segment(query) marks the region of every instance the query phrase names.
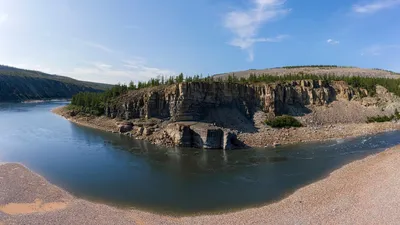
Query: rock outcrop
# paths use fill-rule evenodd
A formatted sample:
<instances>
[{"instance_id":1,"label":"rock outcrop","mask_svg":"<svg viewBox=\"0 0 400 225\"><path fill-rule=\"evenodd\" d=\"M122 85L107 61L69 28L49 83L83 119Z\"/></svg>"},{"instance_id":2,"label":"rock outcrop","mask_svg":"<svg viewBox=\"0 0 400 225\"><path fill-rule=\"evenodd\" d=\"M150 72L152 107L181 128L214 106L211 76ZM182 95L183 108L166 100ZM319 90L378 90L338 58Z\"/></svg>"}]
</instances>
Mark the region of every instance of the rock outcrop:
<instances>
[{"instance_id":1,"label":"rock outcrop","mask_svg":"<svg viewBox=\"0 0 400 225\"><path fill-rule=\"evenodd\" d=\"M252 85L231 83L223 83L215 82L211 83L201 82L182 83L165 87L157 87L130 92L120 97L114 103L107 106L105 111L107 116L114 118L116 117L127 120L138 118L148 119L153 118L167 119L171 121L199 121L206 117L210 111L220 108L231 108L237 110L244 116L251 119L255 112L260 109L267 113L273 113L274 115L287 114L297 115L307 112L305 106L310 105L325 105L339 98L343 99L350 100L356 95L356 91L343 82L333 82L331 85L324 81L302 80L285 83L271 84L256 84Z\"/></svg>"},{"instance_id":2,"label":"rock outcrop","mask_svg":"<svg viewBox=\"0 0 400 225\"><path fill-rule=\"evenodd\" d=\"M208 127L196 125L192 125L173 123L168 125L164 131L165 133L164 138L170 138L175 146L186 147L202 148L207 149L223 149L228 150L238 148L242 148L246 146L238 140L236 134L232 132L223 130L223 129L216 127Z\"/></svg>"},{"instance_id":3,"label":"rock outcrop","mask_svg":"<svg viewBox=\"0 0 400 225\"><path fill-rule=\"evenodd\" d=\"M267 116L274 116L284 114L288 114L296 116L301 116L310 112L309 105L318 106L327 105L338 99L351 100L361 91L356 90L343 82L334 82L330 83L320 80L301 80L289 82L270 84L257 83L252 85L222 82L207 83L203 82L181 83L168 86L161 86L129 92L119 97L105 107L106 116L133 122L133 124L122 123L118 130L141 139L150 140L154 143L160 143L173 146L202 148L207 149L226 149L242 148L246 145L237 139L236 132L241 131L251 133L257 131L254 124L254 116L256 112L262 112Z\"/></svg>"},{"instance_id":4,"label":"rock outcrop","mask_svg":"<svg viewBox=\"0 0 400 225\"><path fill-rule=\"evenodd\" d=\"M120 134L121 133L125 133L131 131L132 131L133 127L133 123L129 122L125 122L118 124Z\"/></svg>"},{"instance_id":5,"label":"rock outcrop","mask_svg":"<svg viewBox=\"0 0 400 225\"><path fill-rule=\"evenodd\" d=\"M105 111L107 116L112 117L119 117L127 120L137 118L152 118L152 117L165 119L167 118L173 121L198 121L205 117L208 109L222 106L233 107L240 110L240 112L250 118L254 112L258 104L255 98L255 92L254 87L240 84L222 83L213 83L196 82L192 83L183 83L174 85L167 87L160 87L139 91L122 96L118 99L116 104L112 104L107 106Z\"/></svg>"}]
</instances>

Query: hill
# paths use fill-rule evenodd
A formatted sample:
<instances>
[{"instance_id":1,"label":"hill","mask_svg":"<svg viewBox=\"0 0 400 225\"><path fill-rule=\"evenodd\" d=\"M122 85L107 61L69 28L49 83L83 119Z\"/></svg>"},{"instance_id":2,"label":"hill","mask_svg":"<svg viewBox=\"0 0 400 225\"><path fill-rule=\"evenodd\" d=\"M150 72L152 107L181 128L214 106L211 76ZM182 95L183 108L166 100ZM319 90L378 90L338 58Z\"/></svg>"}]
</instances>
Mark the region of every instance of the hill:
<instances>
[{"instance_id":1,"label":"hill","mask_svg":"<svg viewBox=\"0 0 400 225\"><path fill-rule=\"evenodd\" d=\"M80 92L100 92L112 87L112 85L90 82L76 80L68 77L48 74L42 72L22 69L0 65L0 102L36 100L40 100L62 98L70 98L74 95Z\"/></svg>"},{"instance_id":2,"label":"hill","mask_svg":"<svg viewBox=\"0 0 400 225\"><path fill-rule=\"evenodd\" d=\"M277 68L263 69L251 69L249 70L224 73L214 75L214 78L225 78L229 76L229 75L233 75L239 78L242 77L248 77L252 74L257 75L273 75L280 76L297 74L302 73L312 75L323 75L346 76L374 77L379 78L400 78L400 74L392 71L380 69L368 69L353 67L348 67L332 65L312 65L310 66L290 66Z\"/></svg>"}]
</instances>

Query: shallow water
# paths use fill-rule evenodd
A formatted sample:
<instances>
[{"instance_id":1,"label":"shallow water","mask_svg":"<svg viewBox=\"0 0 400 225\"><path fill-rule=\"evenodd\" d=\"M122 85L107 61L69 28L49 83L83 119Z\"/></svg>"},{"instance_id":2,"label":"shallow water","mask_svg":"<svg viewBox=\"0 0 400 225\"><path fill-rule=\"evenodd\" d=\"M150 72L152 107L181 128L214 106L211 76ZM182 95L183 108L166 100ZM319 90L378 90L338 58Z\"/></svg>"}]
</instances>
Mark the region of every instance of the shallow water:
<instances>
[{"instance_id":1,"label":"shallow water","mask_svg":"<svg viewBox=\"0 0 400 225\"><path fill-rule=\"evenodd\" d=\"M63 188L78 197L125 207L134 207L159 212L179 214L225 211L265 204L278 199L309 183L325 176L331 171L347 163L384 150L389 147L400 144L400 132L396 131L372 136L318 143L286 146L273 149L252 149L231 151L172 148L157 147L146 142L132 139L122 135L109 133L76 125L49 111L53 108L67 103L65 102L50 102L46 103L12 104L0 104L0 162L20 162L42 175L51 182Z\"/></svg>"}]
</instances>

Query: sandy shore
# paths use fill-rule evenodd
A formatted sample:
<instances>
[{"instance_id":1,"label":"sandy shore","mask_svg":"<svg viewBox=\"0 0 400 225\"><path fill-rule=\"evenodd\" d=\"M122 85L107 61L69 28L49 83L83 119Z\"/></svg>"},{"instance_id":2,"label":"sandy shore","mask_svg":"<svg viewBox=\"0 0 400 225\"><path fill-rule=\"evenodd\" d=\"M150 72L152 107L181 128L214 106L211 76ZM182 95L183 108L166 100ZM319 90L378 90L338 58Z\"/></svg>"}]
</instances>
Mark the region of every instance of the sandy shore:
<instances>
[{"instance_id":1,"label":"sandy shore","mask_svg":"<svg viewBox=\"0 0 400 225\"><path fill-rule=\"evenodd\" d=\"M272 146L275 142L283 145L288 144L323 141L348 138L374 134L397 130L400 130L400 122L386 122L384 123L360 123L340 124L336 124L314 127L307 127L284 129L261 128L259 132L253 133L242 133L238 135L238 138L248 146L253 147L259 147ZM64 106L52 109L52 112L61 116L76 124L106 131L113 132L118 132L117 122L119 121L103 116L99 117L93 116L69 116L68 110ZM151 141L154 139L158 139L157 135L144 137L142 136L136 138Z\"/></svg>"},{"instance_id":2,"label":"sandy shore","mask_svg":"<svg viewBox=\"0 0 400 225\"><path fill-rule=\"evenodd\" d=\"M302 188L281 201L258 208L254 208L236 212L219 215L206 215L191 217L173 217L134 210L120 209L75 198L65 191L49 183L42 177L32 172L20 164L10 163L0 165L0 224L139 224L397 224L400 219L400 145L383 152L349 164L333 172L326 178Z\"/></svg>"}]
</instances>

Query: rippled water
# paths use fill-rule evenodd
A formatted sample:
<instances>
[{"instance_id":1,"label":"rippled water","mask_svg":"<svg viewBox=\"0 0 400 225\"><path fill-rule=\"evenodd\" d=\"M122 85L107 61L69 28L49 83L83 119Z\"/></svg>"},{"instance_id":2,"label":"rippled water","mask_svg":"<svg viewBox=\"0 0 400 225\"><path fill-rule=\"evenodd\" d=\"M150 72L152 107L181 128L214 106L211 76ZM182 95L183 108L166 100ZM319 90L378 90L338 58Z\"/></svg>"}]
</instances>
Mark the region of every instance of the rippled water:
<instances>
[{"instance_id":1,"label":"rippled water","mask_svg":"<svg viewBox=\"0 0 400 225\"><path fill-rule=\"evenodd\" d=\"M325 176L331 171L349 162L383 150L400 143L400 132L391 132L372 136L321 143L294 145L271 149L252 149L231 151L170 148L157 147L146 142L131 139L126 137L76 125L50 112L52 108L65 104L65 102L52 102L46 103L12 104L0 104L0 162L21 162L45 177L51 182L67 190L76 196L88 199L126 207L133 207L160 212L175 213L190 213L223 211L265 204L283 197L298 188Z\"/></svg>"}]
</instances>

